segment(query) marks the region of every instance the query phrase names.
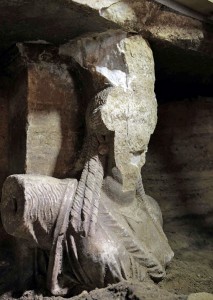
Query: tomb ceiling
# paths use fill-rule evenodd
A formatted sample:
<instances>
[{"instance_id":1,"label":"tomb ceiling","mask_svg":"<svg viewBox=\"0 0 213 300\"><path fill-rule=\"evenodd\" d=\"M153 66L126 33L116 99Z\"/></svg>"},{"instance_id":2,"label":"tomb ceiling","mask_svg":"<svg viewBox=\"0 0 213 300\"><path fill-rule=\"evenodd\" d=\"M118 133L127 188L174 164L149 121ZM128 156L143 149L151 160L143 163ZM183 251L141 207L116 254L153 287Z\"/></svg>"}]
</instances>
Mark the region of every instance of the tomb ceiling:
<instances>
[{"instance_id":1,"label":"tomb ceiling","mask_svg":"<svg viewBox=\"0 0 213 300\"><path fill-rule=\"evenodd\" d=\"M207 55L211 55L212 51L212 25L192 17L179 13L176 7L177 2L169 0L136 0L132 1L126 0L119 1L115 0L96 1L92 0L88 1L84 0L49 0L45 1L41 0L22 0L10 1L2 0L0 4L0 53L2 53L12 44L16 42L43 40L56 44L61 44L75 37L87 32L102 32L108 29L115 29L120 27L129 32L141 33L145 38L167 42L187 50L189 49ZM209 1L198 1L179 0L178 5L182 7L188 7L192 10L200 14L205 18L209 17L211 13L213 4ZM174 9L167 8L172 6Z\"/></svg>"},{"instance_id":2,"label":"tomb ceiling","mask_svg":"<svg viewBox=\"0 0 213 300\"><path fill-rule=\"evenodd\" d=\"M205 15L210 16L212 14L213 10L213 1L211 0L201 0L203 1L197 0L177 0L175 1L186 6L192 9Z\"/></svg>"},{"instance_id":3,"label":"tomb ceiling","mask_svg":"<svg viewBox=\"0 0 213 300\"><path fill-rule=\"evenodd\" d=\"M1 67L7 63L8 49L17 42L34 41L41 43L47 42L57 46L63 44L80 35L90 32L103 32L109 29L121 29L132 34L140 34L150 42L153 52L155 61L157 78L162 78L157 83L158 90L175 75L175 82L184 82L186 87L203 85L202 89L210 90L213 80L213 28L211 18L211 13L213 5L210 1L196 1L180 0L176 1L168 0L133 0L135 1L125 0L120 1L114 0L106 0L102 1L88 0L45 0L17 0L10 1L2 0L0 3L0 63ZM180 12L180 7L196 13L193 18L188 15ZM197 14L202 17L201 20L197 19Z\"/></svg>"}]
</instances>

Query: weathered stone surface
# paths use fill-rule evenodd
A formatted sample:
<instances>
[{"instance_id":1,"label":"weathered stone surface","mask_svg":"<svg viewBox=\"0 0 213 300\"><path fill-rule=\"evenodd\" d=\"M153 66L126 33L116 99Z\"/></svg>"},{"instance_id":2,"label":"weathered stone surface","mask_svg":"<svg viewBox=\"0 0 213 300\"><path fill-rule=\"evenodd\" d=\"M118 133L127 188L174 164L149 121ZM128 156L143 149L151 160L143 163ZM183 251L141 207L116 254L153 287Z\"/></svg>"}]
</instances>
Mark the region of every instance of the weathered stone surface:
<instances>
[{"instance_id":1,"label":"weathered stone surface","mask_svg":"<svg viewBox=\"0 0 213 300\"><path fill-rule=\"evenodd\" d=\"M28 174L11 176L6 181L3 189L2 206L2 219L8 233L37 244L37 247L48 251L48 258L41 268L47 265L47 272L42 272L47 289L54 295L75 295L84 290L89 291L97 287L101 288L125 280L136 280L142 282L147 275L154 281L160 281L165 275L165 268L174 256L162 228L162 218L160 210L155 200L145 194L141 178L140 171L145 162L145 157L150 137L155 128L157 107L154 89L154 63L151 49L142 36L128 35L122 31L109 31L101 34L92 34L78 38L60 47L59 53L62 60L67 62L82 81L83 90L87 92L80 94L83 98L87 96L88 79L91 85L89 89L90 94L86 111L86 135L82 151L83 161L83 170L76 190L71 188L72 196L67 188L64 193L58 193L64 196L59 210L54 191L59 189L53 179L47 180L40 176L35 180ZM27 73L27 87L30 87L26 104L26 117L29 123L26 133L27 144L26 149L26 173L32 172L28 160L31 154L29 150L34 144L35 132L39 132L41 124L49 114L49 111L43 120L43 102L36 100L42 98L49 106L58 94L53 94L48 99L42 85L36 82L41 80L36 71L43 69L44 62L38 69L34 70L35 52L29 64L29 55L27 46L19 45L22 55L26 55ZM48 136L45 137L46 144L31 148L37 153L42 147L44 154L48 148ZM35 119L30 116L36 112L39 121L31 133L30 129ZM39 261L36 256L36 278L40 274ZM46 129L55 124L48 121L43 128ZM52 110L57 109L57 102L48 108ZM49 163L46 154L43 163ZM46 174L40 165L38 171ZM45 135L47 131L41 130L41 136ZM46 85L51 93L53 87ZM54 137L57 149L58 138ZM55 199L52 208L50 199ZM17 284L25 289L27 285ZM68 123L72 130L72 124Z\"/></svg>"},{"instance_id":2,"label":"weathered stone surface","mask_svg":"<svg viewBox=\"0 0 213 300\"><path fill-rule=\"evenodd\" d=\"M199 51L209 51L209 49L202 49L206 43L210 46L212 38L212 34L206 38L205 34L206 30L203 26L201 22L179 14L172 11L165 10L163 5L158 4L154 1L146 0L140 1L136 0L132 1L126 0L119 1L115 0L107 1L98 1L92 0L88 1L84 0L74 0L73 3L83 4L85 7L89 7L98 11L101 16L119 25L127 31L141 32L152 39L167 41L180 47L187 49L191 49Z\"/></svg>"},{"instance_id":3,"label":"weathered stone surface","mask_svg":"<svg viewBox=\"0 0 213 300\"><path fill-rule=\"evenodd\" d=\"M76 94L74 82L65 65L55 65L51 63L42 63L29 66L28 77L28 116L27 141L26 146L27 150L26 157L26 165L27 173L37 173L47 175L53 175L61 177L67 176L72 168L72 165L78 153L78 145L81 138L81 132L82 122L79 116L79 105Z\"/></svg>"},{"instance_id":4,"label":"weathered stone surface","mask_svg":"<svg viewBox=\"0 0 213 300\"><path fill-rule=\"evenodd\" d=\"M8 99L9 111L8 120L9 118L9 133L8 131L9 137L9 174L18 173L25 173L26 144L26 140L27 120L27 71L22 65L19 70L14 77L14 81L10 87L10 91Z\"/></svg>"},{"instance_id":5,"label":"weathered stone surface","mask_svg":"<svg viewBox=\"0 0 213 300\"><path fill-rule=\"evenodd\" d=\"M8 101L7 96L4 92L0 90L0 115L1 113L0 120L0 189L1 189L3 182L7 176L8 174L8 150L9 152L8 146L9 142L8 127L9 127L8 120Z\"/></svg>"},{"instance_id":6,"label":"weathered stone surface","mask_svg":"<svg viewBox=\"0 0 213 300\"><path fill-rule=\"evenodd\" d=\"M199 91L196 93L201 95L199 87L200 85L204 95L210 95L211 88L213 81L212 73L213 63L212 55L213 51L212 47L213 43L212 26L174 12L157 3L153 0L131 1L124 0L120 1L114 0L104 1L64 0L58 1L54 0L42 1L21 0L9 2L5 1L1 1L0 6L0 22L1 28L0 39L1 43L0 48L0 65L4 65L5 61L5 54L3 50L6 49L15 42L30 40L44 40L56 44L61 44L79 35L91 32L101 32L120 27L127 32L132 32L140 34L150 42L154 55L157 67L156 71L157 77L162 77L160 86L169 81L172 91L173 77L179 76L175 82L181 81L187 89L190 85ZM189 78L187 74L191 74Z\"/></svg>"},{"instance_id":7,"label":"weathered stone surface","mask_svg":"<svg viewBox=\"0 0 213 300\"><path fill-rule=\"evenodd\" d=\"M172 44L178 45L186 50L191 49L203 53L207 53L211 54L212 50L211 42L212 40L212 31L210 27L204 26L201 22L179 14L167 9L162 5L152 0L133 0L121 0L123 1L113 0L100 1L92 0L71 0L56 1L56 0L41 1L22 0L9 2L5 0L0 3L0 22L2 30L0 36L1 42L1 47L5 48L17 41L34 40L45 40L59 44L83 33L90 32L102 32L108 29L112 29L120 27L129 32L134 32L141 33L149 39L168 41Z\"/></svg>"},{"instance_id":8,"label":"weathered stone surface","mask_svg":"<svg viewBox=\"0 0 213 300\"><path fill-rule=\"evenodd\" d=\"M212 204L213 190L212 181L213 183L213 155L212 157L213 149L212 141L213 133L213 122L212 118L213 110L213 104L212 99L201 99L190 101L175 102L164 104L159 107L159 120L156 131L152 138L148 155L147 162L143 169L143 176L146 188L152 196L158 199L166 219L180 217L184 215L194 215L201 216L207 225L212 225L212 218L213 208Z\"/></svg>"},{"instance_id":9,"label":"weathered stone surface","mask_svg":"<svg viewBox=\"0 0 213 300\"><path fill-rule=\"evenodd\" d=\"M213 300L213 294L211 294L203 292L204 293L200 292L202 293L196 293L190 294L188 298L186 299L191 300Z\"/></svg>"},{"instance_id":10,"label":"weathered stone surface","mask_svg":"<svg viewBox=\"0 0 213 300\"><path fill-rule=\"evenodd\" d=\"M8 24L5 20L5 8L8 4L3 0L2 20L7 25L2 29L10 33L5 39L6 48L12 41L25 39L31 37L33 39L42 38L48 36L47 40L59 43L63 42L71 37L75 36L76 32L81 33L89 31L105 31L108 26L111 28L119 24L124 30L129 31L139 32L150 39L155 46L156 52L158 52L156 40L166 42L168 46L174 45L187 51L192 58L191 51L199 52L202 56L192 56L199 59L200 63L198 66L204 65L201 70L197 68L197 73L205 72L204 82L207 78L210 82L211 66L208 56L211 56L211 49L210 42L212 37L210 28L206 28L199 22L176 14L170 11L165 11L162 6L157 5L150 1L115 1L94 1L79 1L66 2L69 8L65 7L61 7L62 1L56 3L52 1L44 4L39 1L33 4L35 14L33 18L29 20L29 12L32 7L30 1L14 1L11 5L13 19L10 23L10 14L9 12ZM11 154L14 149L18 150L11 161L10 170L17 170L25 172L35 172L63 177L69 175L72 164L76 157L71 155L78 148L75 140L71 146L72 150L68 159L64 156L63 149L58 158L58 150L61 144L64 150L63 139L60 134L58 112L64 109L56 103L45 106L45 110L51 110L46 114L42 115L41 111L44 103L37 99L43 98L50 99L50 103L55 95L63 99L60 89L63 84L62 78L58 79L58 74L62 71L66 79L70 77L66 64L55 68L55 61L53 64L48 58L44 57L39 62L34 58L30 62L28 56L27 63L27 77L25 71L18 76L17 84L11 92L14 93L13 103L10 107L12 132ZM164 149L169 158L173 155L178 157L174 170L165 170L170 174L165 178L170 182L179 180L174 185L182 184L182 179L178 177L176 170L188 174L184 178L184 190L178 189L176 197L180 197L184 199L181 204L176 206L175 214L177 214L178 208L181 216L189 213L200 214L199 205L193 206L195 197L197 205L201 201L202 207L202 215L209 214L206 219L206 225L212 224L212 207L205 203L203 204L206 200L200 200L203 185L205 188L204 195L208 198L212 197L212 190L207 178L208 173L202 172L202 180L198 179L199 175L198 169L192 177L193 183L189 182L191 174L188 163L192 164L191 157L186 155L183 149L183 145L188 147L179 136L180 141L171 145L175 148L178 144L178 152L184 153L179 156L173 148L169 151ZM121 133L115 144L116 164L122 171L124 178L123 184L125 189L132 190L135 183L135 178L138 173L139 165L136 172L130 168L132 176L129 184L127 181L127 168L133 163L138 164L138 158L141 154L142 141L135 146L134 143L135 138L128 135L128 124L126 137L133 143L133 157L130 164L124 165L130 158L129 152L130 147L121 154L122 147L125 146L126 141L122 132L120 132L118 124L111 119L114 109L104 111L102 109L102 117L104 124L109 130ZM111 82L114 81L114 76L104 74L96 76L95 71L90 67L96 65L89 59L85 62L79 64L86 69L98 80L96 88L96 92L103 83L109 84L109 77ZM116 93L109 94L108 107L114 107L110 103L118 99L123 90L118 89ZM29 102L23 102L22 96L30 85L31 91ZM52 87L57 88L53 95L46 93L43 82L45 81L49 83L48 90ZM61 8L65 17L60 27L60 20L55 17L61 9L57 8ZM103 155L107 153L107 148L105 144L101 144L99 150L99 154ZM169 216L173 219L173 206L169 204L166 208ZM200 158L200 153L208 156L208 150L212 151L211 146L205 151L196 152L194 157L197 159L197 153ZM128 105L124 105L124 113L121 118L128 119ZM137 69L137 64L131 63L131 56L130 54L128 62L134 71ZM63 128L66 133L65 143L70 151L70 144L66 139L70 134ZM56 33L66 28L68 23L70 25L69 30L64 30L65 35ZM48 163L40 154L42 151L49 159ZM117 189L116 197L123 195L121 189ZM43 15L44 9L51 6L52 9L46 11L47 15ZM20 26L13 26L13 20L20 22ZM199 196L194 188L194 181L199 189ZM28 117L29 123L29 127L26 134L26 121ZM124 48L129 46L126 42L124 47L120 44L120 48L123 52ZM179 162L180 156L183 161L184 166L179 166ZM87 26L90 18L96 21ZM35 26L34 20L39 23L35 28L35 31L31 29ZM167 194L167 201L174 196L170 194ZM78 10L78 17L70 21L70 16L76 17ZM202 60L203 54L206 54L207 60ZM70 14L70 8L74 9L74 14ZM196 137L193 141L200 141L200 137ZM141 86L134 85L134 89L141 88ZM51 111L57 105L57 112ZM191 136L186 135L185 137L191 141ZM147 136L151 133L147 131L143 136ZM57 143L53 144L50 135ZM160 170L161 174L165 171L163 167ZM56 80L52 79L57 72ZM135 49L137 53L137 43L135 43ZM95 131L93 124L90 129ZM17 140L17 136L24 138ZM38 151L38 155L34 156L36 154L34 150ZM88 15L87 22L83 23ZM53 27L52 17L55 21ZM49 35L54 29L54 34ZM2 168L7 168L6 163ZM121 213L126 213L125 208ZM29 27L25 26L25 20ZM9 28L15 28L14 32ZM128 77L134 81L134 77ZM180 115L184 111L180 109ZM48 135L46 135L46 129L48 129ZM23 5L27 4L26 10ZM187 248L189 244L185 241ZM20 8L17 13L16 8ZM65 11L69 13L65 16ZM208 69L204 66L208 64ZM165 57L164 50L162 55ZM125 56L128 58L127 51ZM133 96L130 92L129 97ZM147 97L151 96L148 92ZM149 141L148 137L145 144ZM125 296L129 297L128 292ZM23 53L26 53L26 47ZM51 73L51 79L48 77ZM120 81L118 85L123 84ZM67 105L69 98L65 103ZM113 117L116 120L117 115ZM185 199L183 194L187 195ZM147 93L143 90L144 95ZM118 105L122 104L117 101ZM142 165L144 161L140 161ZM193 188L193 192L189 191ZM23 80L23 77L28 79ZM38 136L40 140L38 143ZM157 197L159 200L159 193ZM110 20L109 22L104 19ZM117 81L119 76L115 80Z\"/></svg>"},{"instance_id":11,"label":"weathered stone surface","mask_svg":"<svg viewBox=\"0 0 213 300\"><path fill-rule=\"evenodd\" d=\"M0 19L1 29L0 38L1 44L0 49L0 53L8 48L12 43L36 40L46 40L55 44L59 44L64 42L85 32L104 31L110 28L117 28L118 26L100 17L98 13L91 9L82 9L81 6L75 4L68 0L63 1L49 0L44 1L42 0L35 1L31 0L23 0L11 1L3 0L0 4Z\"/></svg>"},{"instance_id":12,"label":"weathered stone surface","mask_svg":"<svg viewBox=\"0 0 213 300\"><path fill-rule=\"evenodd\" d=\"M2 192L1 215L2 222L6 231L13 236L24 239L29 241L31 247L35 247L39 245L46 249L51 249L55 225L63 202L63 198L67 188L70 187L74 194L78 180L72 179L68 179L60 180L49 176L27 175L12 175L7 178L4 184ZM68 202L72 202L70 198Z\"/></svg>"},{"instance_id":13,"label":"weathered stone surface","mask_svg":"<svg viewBox=\"0 0 213 300\"><path fill-rule=\"evenodd\" d=\"M3 183L8 175L9 175L9 111L7 87L7 83L4 77L3 79L0 75L0 191L1 191ZM8 236L5 232L2 227L1 220L0 222L0 231L1 241L8 237Z\"/></svg>"},{"instance_id":14,"label":"weathered stone surface","mask_svg":"<svg viewBox=\"0 0 213 300\"><path fill-rule=\"evenodd\" d=\"M182 4L183 6L182 10L186 12L184 13L187 13L187 8L193 11L193 13L199 17L199 14L203 14L203 17L205 17L209 18L209 20L211 19L212 3L211 1L206 0L202 1L202 3L198 1L184 0L176 0L174 4L174 2L166 1L167 4L171 5L170 7L174 6L175 4L177 8L180 5L178 4ZM156 0L160 3L164 3L165 1L166 0ZM189 11L188 13L190 13Z\"/></svg>"},{"instance_id":15,"label":"weathered stone surface","mask_svg":"<svg viewBox=\"0 0 213 300\"><path fill-rule=\"evenodd\" d=\"M21 56L16 59L22 66L17 68L14 78L13 88L10 94L10 122L11 126L10 131L11 135L10 158L10 174L15 173L30 173L48 175L53 175L57 177L64 177L70 173L77 155L82 138L83 121L80 116L82 108L77 98L76 90L74 81L65 63L57 61L57 54L45 45L36 46L36 44L28 45L18 44Z\"/></svg>"},{"instance_id":16,"label":"weathered stone surface","mask_svg":"<svg viewBox=\"0 0 213 300\"><path fill-rule=\"evenodd\" d=\"M150 136L153 132L157 121L157 105L155 96L153 83L155 79L154 74L154 65L152 53L146 41L139 36L126 37L126 33L121 31L110 31L105 33L97 35L92 35L71 41L70 43L60 47L60 54L64 56L69 56L75 59L80 65L91 73L96 91L104 88L100 86L111 86L105 100L102 105L101 112L102 121L109 131L115 132L114 145L114 152L116 165L122 173L123 179L124 190L128 191L134 190L139 174L141 168L145 162L145 156Z\"/></svg>"}]
</instances>

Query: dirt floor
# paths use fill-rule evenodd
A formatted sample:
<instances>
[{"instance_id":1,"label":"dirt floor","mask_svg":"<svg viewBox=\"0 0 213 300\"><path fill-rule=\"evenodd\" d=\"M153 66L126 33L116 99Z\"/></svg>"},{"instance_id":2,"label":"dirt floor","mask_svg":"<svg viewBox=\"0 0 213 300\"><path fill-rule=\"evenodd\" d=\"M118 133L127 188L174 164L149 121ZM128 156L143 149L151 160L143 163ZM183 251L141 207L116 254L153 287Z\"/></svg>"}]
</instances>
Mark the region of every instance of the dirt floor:
<instances>
[{"instance_id":1,"label":"dirt floor","mask_svg":"<svg viewBox=\"0 0 213 300\"><path fill-rule=\"evenodd\" d=\"M199 292L204 292L213 293L213 238L211 229L203 227L202 220L201 218L193 216L186 216L184 217L170 220L166 220L164 226L165 231L175 255L172 262L167 271L167 277L158 285L161 287L171 292L181 294L187 294Z\"/></svg>"},{"instance_id":2,"label":"dirt floor","mask_svg":"<svg viewBox=\"0 0 213 300\"><path fill-rule=\"evenodd\" d=\"M106 289L100 298L98 290L79 298L75 297L72 299L151 299L187 299L182 295L189 295L190 293L203 292L213 293L213 241L210 230L203 227L200 219L192 216L183 217L165 221L164 227L171 246L175 254L173 261L167 270L167 277L155 287L148 282L143 284L143 290L137 283L134 287L123 284L119 285L114 288ZM0 300L14 299L8 291L13 287L13 283L9 280L11 273L15 272L13 265L14 259L11 250L11 244L5 240L1 240L0 245ZM48 297L36 296L31 292L27 292L24 297L19 299L51 299Z\"/></svg>"}]
</instances>

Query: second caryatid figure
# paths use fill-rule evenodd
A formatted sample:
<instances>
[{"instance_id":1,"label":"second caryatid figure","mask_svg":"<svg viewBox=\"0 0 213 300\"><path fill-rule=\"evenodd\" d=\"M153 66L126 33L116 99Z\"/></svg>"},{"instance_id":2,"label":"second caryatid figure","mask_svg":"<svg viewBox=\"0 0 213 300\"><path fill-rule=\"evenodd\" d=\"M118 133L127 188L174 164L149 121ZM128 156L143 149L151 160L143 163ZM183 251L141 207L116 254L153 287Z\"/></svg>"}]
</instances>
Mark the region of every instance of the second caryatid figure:
<instances>
[{"instance_id":1,"label":"second caryatid figure","mask_svg":"<svg viewBox=\"0 0 213 300\"><path fill-rule=\"evenodd\" d=\"M78 38L60 47L60 56L69 61L71 68L75 69L83 86L87 87L89 95L82 93L81 97L89 97L86 112L86 132L83 148L75 167L76 174L81 171L80 179L58 179L46 176L24 175L13 175L7 178L4 184L1 209L2 219L6 231L31 247L41 248L45 253L47 268L45 276L47 287L53 295L77 294L84 290L91 290L124 280L135 280L142 281L147 275L155 281L161 280L165 275L165 269L173 254L162 228L162 218L160 209L155 200L145 194L141 176L141 169L145 162L145 157L150 137L155 128L157 120L157 105L154 90L154 63L151 48L141 36L129 35L120 31L110 31L100 34L92 34ZM39 275L39 259L37 259L37 271Z\"/></svg>"}]
</instances>

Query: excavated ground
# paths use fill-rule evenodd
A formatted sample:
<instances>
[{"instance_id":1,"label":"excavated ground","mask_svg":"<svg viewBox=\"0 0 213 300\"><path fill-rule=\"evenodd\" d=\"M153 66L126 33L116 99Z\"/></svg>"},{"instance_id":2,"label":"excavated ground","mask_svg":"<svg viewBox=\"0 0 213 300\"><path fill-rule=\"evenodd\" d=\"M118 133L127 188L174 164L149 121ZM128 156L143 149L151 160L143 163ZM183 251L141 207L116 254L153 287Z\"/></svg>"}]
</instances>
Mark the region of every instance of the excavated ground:
<instances>
[{"instance_id":1,"label":"excavated ground","mask_svg":"<svg viewBox=\"0 0 213 300\"><path fill-rule=\"evenodd\" d=\"M175 252L175 256L167 271L167 277L157 285L152 284L150 281L146 281L142 284L126 282L112 286L106 289L92 291L91 293L84 293L77 297L71 298L74 300L99 299L103 300L108 299L166 299L186 299L188 294L199 292L204 292L213 293L213 242L211 236L210 231L202 226L202 220L190 216L169 220L165 220L164 227L171 246ZM1 243L0 260L0 280L1 294L0 299L4 300L9 299L20 299L24 300L31 299L43 300L54 299L63 299L59 297L44 297L31 291L26 292L21 298L13 296L7 291L14 287L12 282L9 282L11 277L11 273L15 272L13 265L13 254L10 250L10 246L6 241Z\"/></svg>"},{"instance_id":2,"label":"excavated ground","mask_svg":"<svg viewBox=\"0 0 213 300\"><path fill-rule=\"evenodd\" d=\"M190 216L183 217L165 221L165 231L175 255L173 260L167 271L167 277L158 285L161 287L171 292L181 294L188 294L198 292L206 292L213 293L213 242L211 230L204 227L202 218Z\"/></svg>"}]
</instances>

